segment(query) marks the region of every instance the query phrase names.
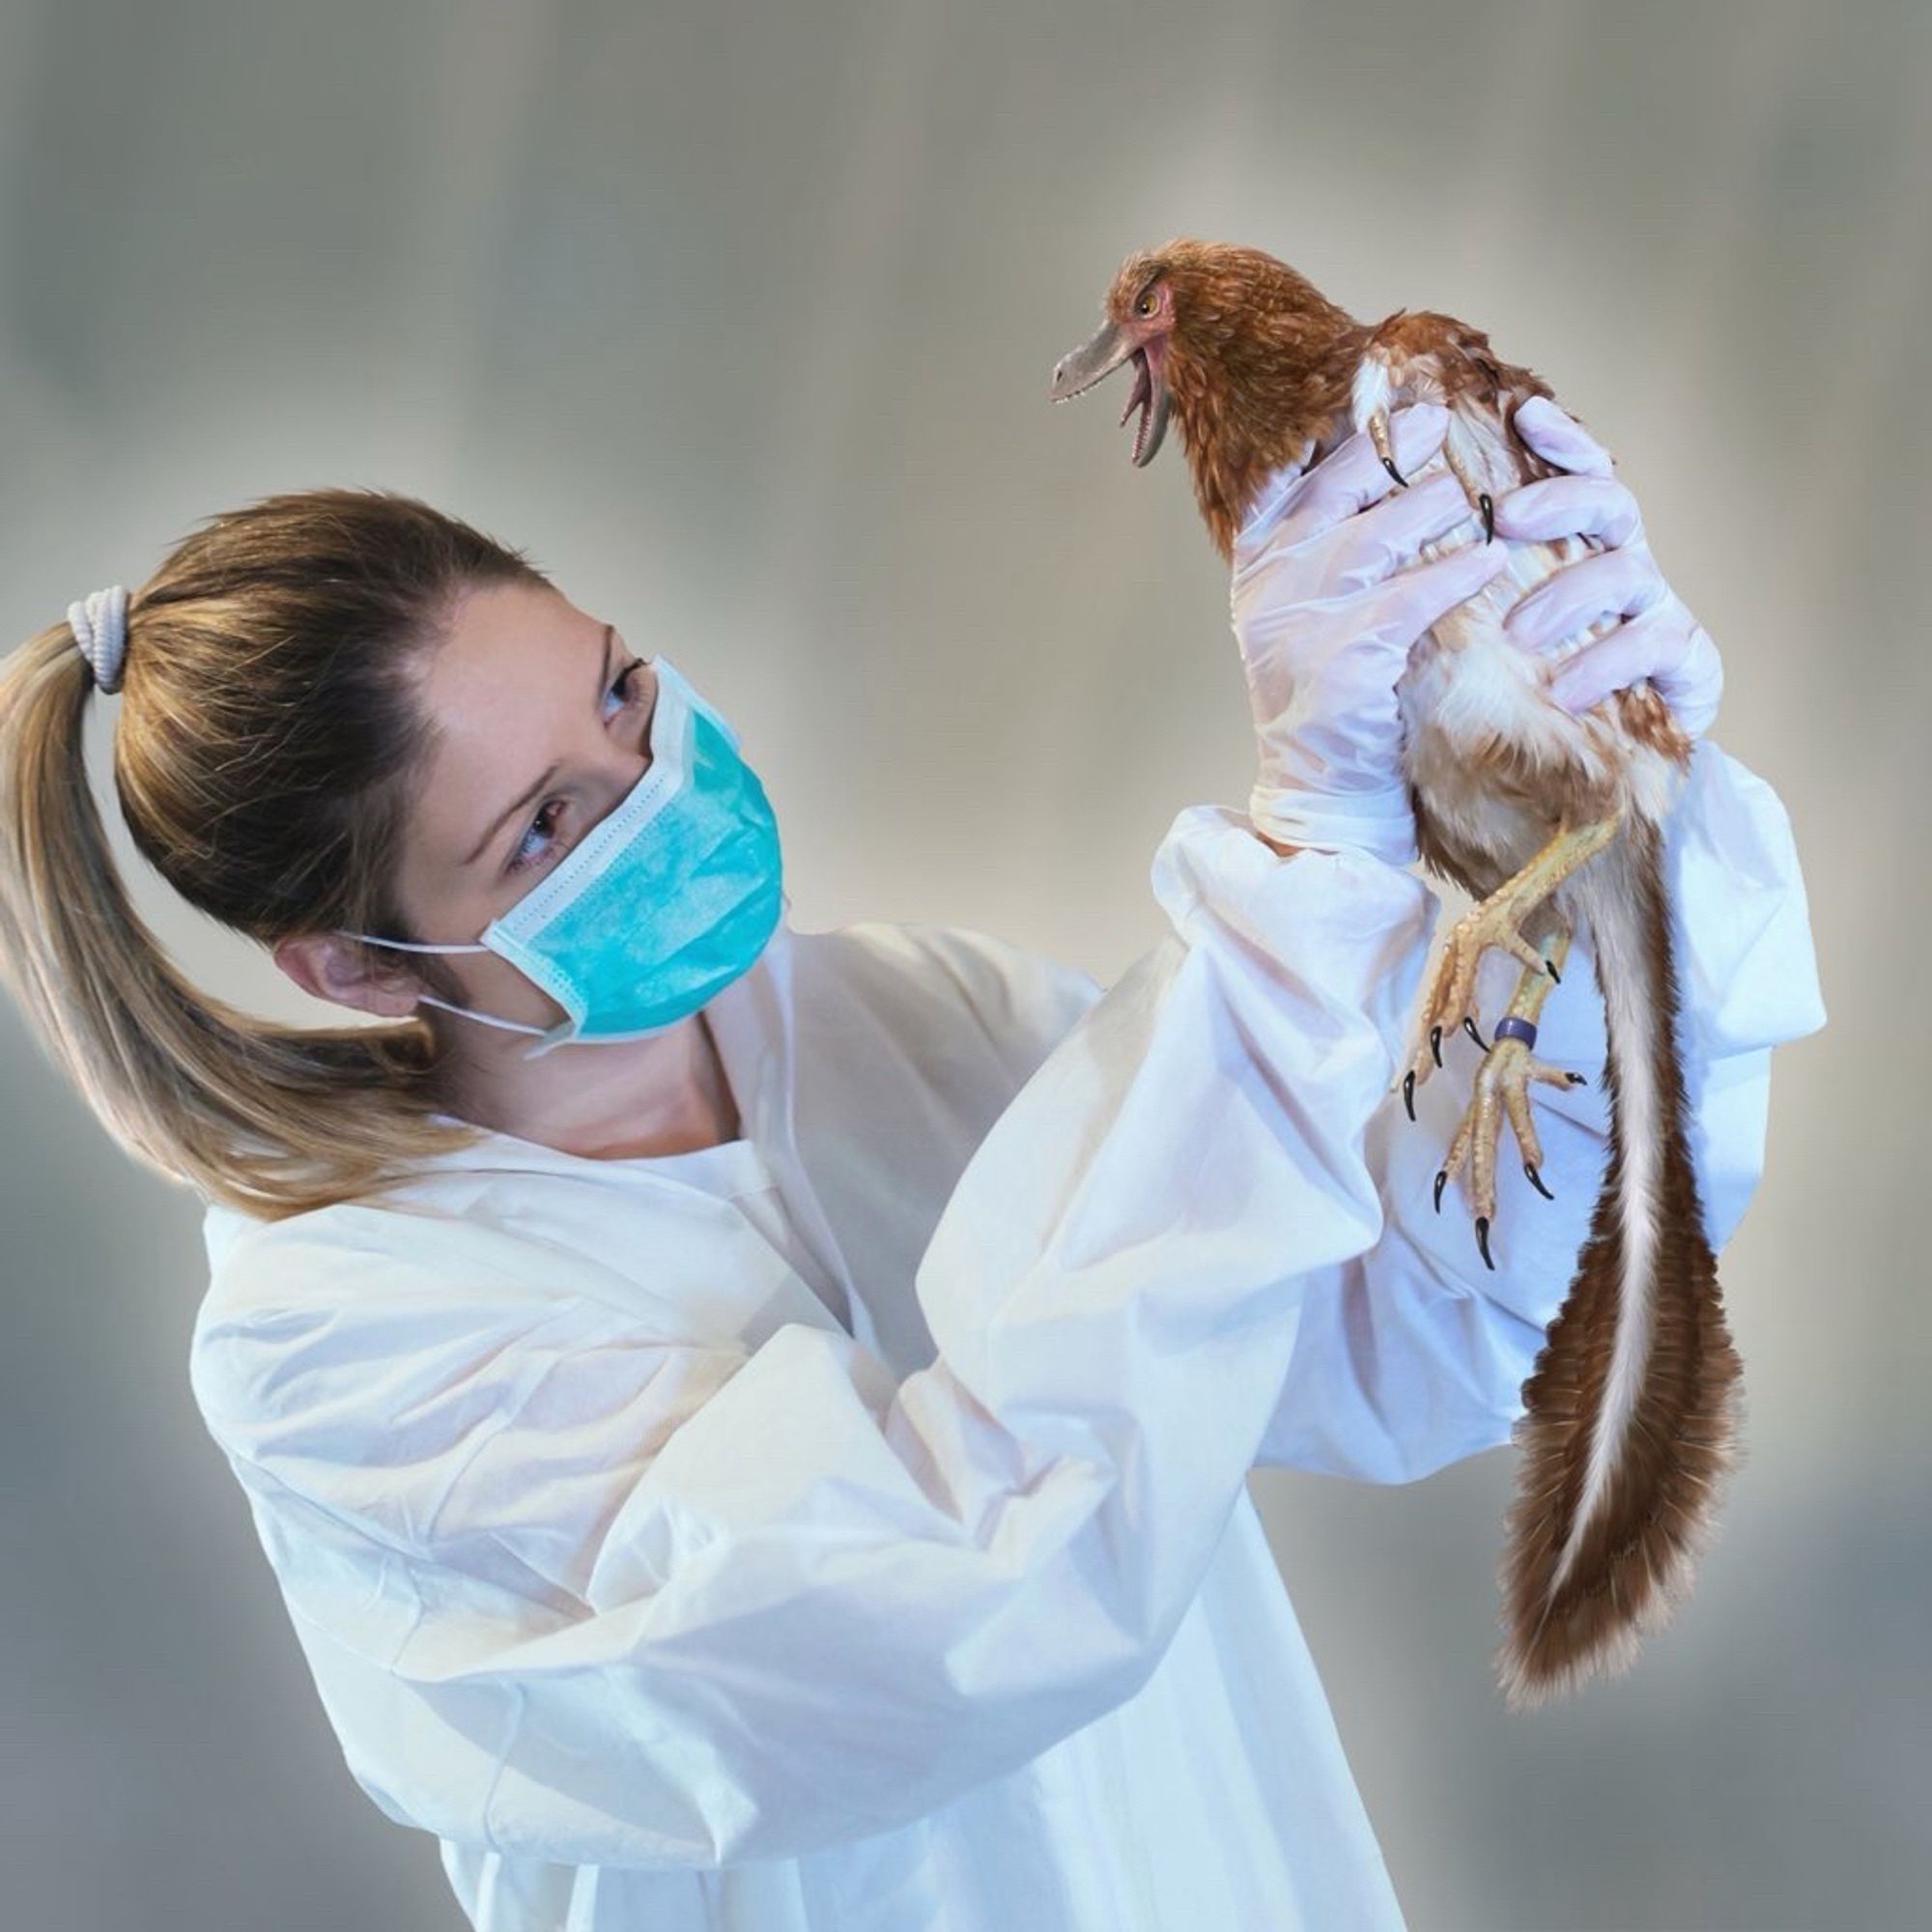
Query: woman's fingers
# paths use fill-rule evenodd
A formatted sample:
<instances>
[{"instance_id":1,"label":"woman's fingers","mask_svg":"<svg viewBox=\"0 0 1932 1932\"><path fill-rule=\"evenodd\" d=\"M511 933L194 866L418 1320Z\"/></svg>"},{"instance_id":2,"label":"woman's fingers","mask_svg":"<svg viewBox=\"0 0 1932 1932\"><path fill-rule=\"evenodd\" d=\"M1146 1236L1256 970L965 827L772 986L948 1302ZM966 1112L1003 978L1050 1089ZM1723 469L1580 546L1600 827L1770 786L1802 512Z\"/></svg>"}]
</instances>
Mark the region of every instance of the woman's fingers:
<instances>
[{"instance_id":1,"label":"woman's fingers","mask_svg":"<svg viewBox=\"0 0 1932 1932\"><path fill-rule=\"evenodd\" d=\"M1517 408L1511 423L1526 444L1541 458L1576 474L1607 477L1613 472L1610 453L1571 415L1548 398L1530 396Z\"/></svg>"},{"instance_id":2,"label":"woman's fingers","mask_svg":"<svg viewBox=\"0 0 1932 1932\"><path fill-rule=\"evenodd\" d=\"M1695 626L1683 607L1673 601L1653 608L1585 645L1554 674L1548 695L1570 711L1580 711L1647 676L1668 684L1690 655Z\"/></svg>"},{"instance_id":3,"label":"woman's fingers","mask_svg":"<svg viewBox=\"0 0 1932 1932\"><path fill-rule=\"evenodd\" d=\"M1477 516L1456 476L1441 469L1409 489L1398 491L1349 521L1334 566L1341 587L1354 589L1378 583L1413 559L1421 545L1439 538Z\"/></svg>"},{"instance_id":4,"label":"woman's fingers","mask_svg":"<svg viewBox=\"0 0 1932 1932\"><path fill-rule=\"evenodd\" d=\"M1492 580L1507 565L1508 546L1499 539L1463 547L1443 556L1398 573L1375 591L1373 629L1383 641L1406 649L1428 628Z\"/></svg>"},{"instance_id":5,"label":"woman's fingers","mask_svg":"<svg viewBox=\"0 0 1932 1932\"><path fill-rule=\"evenodd\" d=\"M1723 676L1720 657L1708 634L1675 597L1590 643L1561 668L1549 685L1549 695L1567 709L1580 712L1609 694L1648 676L1657 687L1680 726L1693 737L1703 735L1715 720L1722 696Z\"/></svg>"},{"instance_id":6,"label":"woman's fingers","mask_svg":"<svg viewBox=\"0 0 1932 1932\"><path fill-rule=\"evenodd\" d=\"M1506 616L1504 630L1520 647L1535 651L1550 648L1605 618L1635 616L1669 594L1647 548L1604 551L1565 566L1520 599Z\"/></svg>"},{"instance_id":7,"label":"woman's fingers","mask_svg":"<svg viewBox=\"0 0 1932 1932\"><path fill-rule=\"evenodd\" d=\"M1299 546L1383 497L1395 486L1366 432L1357 432L1308 471L1290 475L1284 486L1279 471L1263 490L1261 502L1244 526L1238 542L1246 548L1273 533L1280 543ZM1416 404L1395 412L1390 418L1391 441L1398 466L1407 475L1440 448L1448 427L1448 411L1438 404Z\"/></svg>"},{"instance_id":8,"label":"woman's fingers","mask_svg":"<svg viewBox=\"0 0 1932 1932\"><path fill-rule=\"evenodd\" d=\"M1605 535L1602 525L1634 532L1637 526L1634 498L1612 479L1610 455L1574 418L1547 399L1531 397L1519 407L1513 419L1525 443L1541 457L1573 474L1526 486L1499 499L1493 508L1498 532L1531 539L1582 531ZM1308 452L1273 472L1263 486L1236 539L1236 552L1247 552L1273 536L1290 546L1307 542L1384 498L1395 486L1367 432L1357 432L1312 468L1304 468ZM1389 419L1391 447L1399 469L1410 476L1442 447L1450 415L1442 405L1419 402L1394 411ZM1538 495L1562 482L1607 486L1609 494ZM1629 540L1626 535L1605 537L1612 544Z\"/></svg>"},{"instance_id":9,"label":"woman's fingers","mask_svg":"<svg viewBox=\"0 0 1932 1932\"><path fill-rule=\"evenodd\" d=\"M1640 514L1634 495L1616 479L1588 476L1559 476L1533 481L1504 495L1493 506L1496 532L1522 540L1547 541L1570 535L1594 536L1614 548L1631 543L1641 529Z\"/></svg>"}]
</instances>

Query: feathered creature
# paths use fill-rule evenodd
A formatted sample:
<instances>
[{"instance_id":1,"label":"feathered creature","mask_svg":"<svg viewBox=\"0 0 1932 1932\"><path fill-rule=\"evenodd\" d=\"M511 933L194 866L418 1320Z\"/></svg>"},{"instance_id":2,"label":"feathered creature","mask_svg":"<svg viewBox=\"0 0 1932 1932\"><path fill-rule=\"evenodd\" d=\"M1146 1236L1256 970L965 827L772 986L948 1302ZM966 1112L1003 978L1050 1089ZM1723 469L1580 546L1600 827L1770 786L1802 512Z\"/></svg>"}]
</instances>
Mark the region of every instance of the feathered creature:
<instances>
[{"instance_id":1,"label":"feathered creature","mask_svg":"<svg viewBox=\"0 0 1932 1932\"><path fill-rule=\"evenodd\" d=\"M1510 567L1419 639L1398 687L1407 780L1423 862L1477 900L1453 929L1428 993L1404 1091L1406 1107L1459 1025L1483 1044L1470 1013L1475 967L1487 947L1503 947L1525 967L1507 1011L1533 1027L1580 917L1587 924L1606 1017L1609 1155L1577 1269L1523 1393L1518 1487L1506 1526L1501 1685L1516 1708L1625 1666L1684 1592L1714 1518L1718 1486L1733 1462L1740 1364L1728 1335L1688 1142L1671 923L1659 833L1691 748L1648 682L1574 715L1547 695L1548 680L1584 639L1552 655L1520 650L1501 629L1516 599L1594 543L1513 543ZM1106 293L1101 329L1057 367L1051 395L1061 401L1130 363L1135 465L1152 459L1171 416L1178 422L1203 517L1225 559L1264 478L1365 430L1400 483L1387 434L1390 410L1417 400L1446 405L1451 418L1440 456L1469 497L1471 518L1423 557L1491 535L1495 497L1550 470L1513 431L1519 403L1553 392L1532 370L1498 359L1483 331L1441 313L1400 311L1374 326L1359 323L1285 264L1259 250L1181 239L1127 258ZM1540 1188L1527 1084L1577 1078L1533 1058L1523 1037L1498 1037L1488 1045L1473 1098L1435 1181L1435 1201L1466 1158L1482 1259L1490 1265L1496 1148L1505 1115Z\"/></svg>"}]
</instances>

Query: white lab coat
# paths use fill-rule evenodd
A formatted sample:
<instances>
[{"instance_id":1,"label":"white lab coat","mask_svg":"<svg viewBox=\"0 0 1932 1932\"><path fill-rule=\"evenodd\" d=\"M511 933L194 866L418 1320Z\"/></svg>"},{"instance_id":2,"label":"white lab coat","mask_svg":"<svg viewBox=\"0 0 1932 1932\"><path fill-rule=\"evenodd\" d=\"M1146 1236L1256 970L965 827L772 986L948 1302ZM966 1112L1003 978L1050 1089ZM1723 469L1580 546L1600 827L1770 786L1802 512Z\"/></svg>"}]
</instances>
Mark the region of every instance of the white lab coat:
<instances>
[{"instance_id":1,"label":"white lab coat","mask_svg":"<svg viewBox=\"0 0 1932 1932\"><path fill-rule=\"evenodd\" d=\"M1439 903L1421 877L1362 855L1273 855L1231 809L1182 810L1152 865L1170 931L1104 995L1082 974L970 930L881 923L777 935L760 963L707 1008L747 1137L682 1155L596 1161L501 1135L428 1165L404 1191L265 1224L210 1207L210 1286L191 1339L194 1395L240 1481L352 1776L387 1816L434 1833L462 1907L484 1931L1259 1932L1400 1925L1397 1903L1244 1479L1258 1461L1401 1482L1506 1439L1523 1378L1570 1277L1605 1153L1602 1013L1580 931L1539 1049L1593 1084L1535 1093L1552 1204L1503 1159L1494 1275L1483 1270L1461 1196L1431 1211L1431 1182L1479 1053L1451 1041L1410 1125L1394 1086ZM1671 827L1696 1156L1716 1238L1734 1228L1761 1164L1770 1045L1822 1024L1803 888L1782 809L1769 787L1706 743ZM1499 955L1485 964L1485 1016L1498 1012L1517 970Z\"/></svg>"}]
</instances>

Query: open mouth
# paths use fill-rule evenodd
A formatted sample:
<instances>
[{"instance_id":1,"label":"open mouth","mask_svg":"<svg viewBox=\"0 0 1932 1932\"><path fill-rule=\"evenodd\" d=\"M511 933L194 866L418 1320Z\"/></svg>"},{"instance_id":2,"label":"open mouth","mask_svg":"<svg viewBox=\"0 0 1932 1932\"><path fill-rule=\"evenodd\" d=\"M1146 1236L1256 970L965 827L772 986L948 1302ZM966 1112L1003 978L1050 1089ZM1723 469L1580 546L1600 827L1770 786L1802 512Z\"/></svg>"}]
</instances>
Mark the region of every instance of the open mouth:
<instances>
[{"instance_id":1,"label":"open mouth","mask_svg":"<svg viewBox=\"0 0 1932 1932\"><path fill-rule=\"evenodd\" d=\"M1154 335L1139 345L1129 342L1119 327L1109 322L1087 343L1064 357L1055 370L1050 398L1061 402L1085 391L1122 363L1131 363L1134 377L1119 422L1122 427L1138 409L1130 458L1136 467L1146 466L1161 444L1169 412L1169 391L1159 370L1166 338Z\"/></svg>"},{"instance_id":2,"label":"open mouth","mask_svg":"<svg viewBox=\"0 0 1932 1932\"><path fill-rule=\"evenodd\" d=\"M1153 415L1153 387L1146 351L1137 347L1130 357L1134 370L1133 385L1120 418L1120 425L1123 426L1131 412L1138 407L1141 412L1134 432L1131 458L1136 467L1142 466L1151 452L1148 447L1149 428Z\"/></svg>"}]
</instances>

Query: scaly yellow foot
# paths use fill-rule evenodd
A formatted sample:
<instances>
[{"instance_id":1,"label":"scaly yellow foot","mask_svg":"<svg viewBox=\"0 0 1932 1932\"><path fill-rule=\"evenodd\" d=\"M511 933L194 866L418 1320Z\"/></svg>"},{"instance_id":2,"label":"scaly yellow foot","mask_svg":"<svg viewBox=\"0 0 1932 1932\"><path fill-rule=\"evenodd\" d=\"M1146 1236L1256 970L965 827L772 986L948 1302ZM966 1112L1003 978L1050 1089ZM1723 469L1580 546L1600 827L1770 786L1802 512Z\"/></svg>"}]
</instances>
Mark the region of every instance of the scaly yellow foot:
<instances>
[{"instance_id":1,"label":"scaly yellow foot","mask_svg":"<svg viewBox=\"0 0 1932 1932\"><path fill-rule=\"evenodd\" d=\"M1375 412L1366 425L1372 444L1386 470L1398 484L1406 487L1407 481L1396 464L1393 453L1390 414L1386 408Z\"/></svg>"},{"instance_id":2,"label":"scaly yellow foot","mask_svg":"<svg viewBox=\"0 0 1932 1932\"><path fill-rule=\"evenodd\" d=\"M1493 946L1506 951L1539 977L1548 971L1544 957L1523 936L1521 924L1576 868L1612 840L1620 825L1619 815L1577 827L1561 826L1520 871L1464 915L1451 931L1424 1002L1417 1042L1403 1082L1406 1108L1414 1120L1413 1092L1441 1062L1441 1039L1458 1026L1466 1029L1478 1045L1486 1045L1476 1028L1472 1003L1476 972L1484 952Z\"/></svg>"},{"instance_id":3,"label":"scaly yellow foot","mask_svg":"<svg viewBox=\"0 0 1932 1932\"><path fill-rule=\"evenodd\" d=\"M1539 1175L1543 1157L1530 1111L1526 1086L1534 1080L1559 1086L1586 1084L1583 1074L1566 1071L1533 1056L1536 1019L1568 953L1571 932L1551 909L1537 923L1542 951L1534 967L1525 970L1476 1075L1472 1096L1435 1181L1435 1206L1438 1213L1446 1181L1468 1162L1477 1243L1485 1264L1493 1270L1488 1236L1495 1211L1495 1162L1504 1116L1514 1131L1529 1181L1548 1198L1553 1198Z\"/></svg>"}]
</instances>

